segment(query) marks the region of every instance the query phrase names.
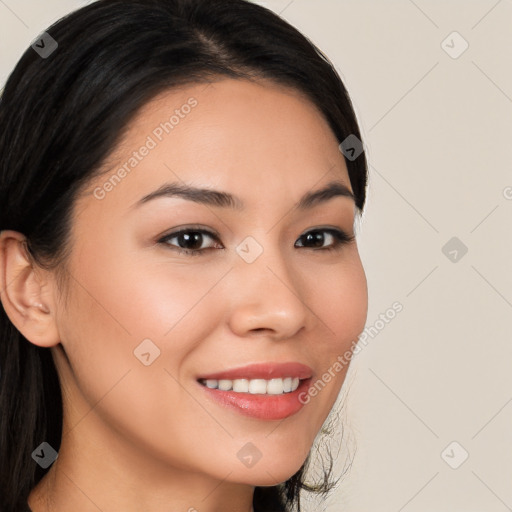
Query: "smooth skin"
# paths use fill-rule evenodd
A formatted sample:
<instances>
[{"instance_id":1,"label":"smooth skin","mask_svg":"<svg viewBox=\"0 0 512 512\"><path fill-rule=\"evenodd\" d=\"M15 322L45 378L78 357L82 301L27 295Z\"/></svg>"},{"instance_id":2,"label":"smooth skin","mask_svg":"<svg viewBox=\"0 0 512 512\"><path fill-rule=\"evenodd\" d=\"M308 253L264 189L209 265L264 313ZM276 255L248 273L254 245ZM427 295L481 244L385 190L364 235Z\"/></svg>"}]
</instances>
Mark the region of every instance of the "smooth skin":
<instances>
[{"instance_id":1,"label":"smooth skin","mask_svg":"<svg viewBox=\"0 0 512 512\"><path fill-rule=\"evenodd\" d=\"M300 468L338 395L348 368L344 367L298 413L278 422L252 418L211 401L196 380L200 375L260 362L301 362L313 368L313 383L344 353L363 330L367 314L367 283L355 240L336 246L336 239L324 230L315 242L305 240L305 233L323 228L339 229L354 236L355 204L351 197L336 196L303 211L294 207L303 195L336 180L351 190L346 165L330 127L315 106L295 90L264 81L221 79L211 84L194 84L162 93L142 108L104 167L105 174L91 182L74 206L70 255L66 265L70 283L66 291L58 288L55 272L41 269L27 255L20 232L4 231L0 237L2 303L11 321L32 344L51 349L63 390L64 424L60 455L28 499L33 512L162 511L251 512L254 485L274 485L289 478ZM146 141L153 131L193 96L198 104L118 183L100 200L94 194ZM243 210L199 203L179 197L162 197L134 206L146 195L171 182L230 192L246 204ZM162 237L188 225L215 233L191 243L178 236L161 242ZM161 354L147 367L133 353L143 339L151 339ZM235 249L249 235L264 249L252 264L244 260ZM263 454L260 460L248 469L236 454L249 441ZM179 248L205 249L201 254L179 254Z\"/></svg>"}]
</instances>

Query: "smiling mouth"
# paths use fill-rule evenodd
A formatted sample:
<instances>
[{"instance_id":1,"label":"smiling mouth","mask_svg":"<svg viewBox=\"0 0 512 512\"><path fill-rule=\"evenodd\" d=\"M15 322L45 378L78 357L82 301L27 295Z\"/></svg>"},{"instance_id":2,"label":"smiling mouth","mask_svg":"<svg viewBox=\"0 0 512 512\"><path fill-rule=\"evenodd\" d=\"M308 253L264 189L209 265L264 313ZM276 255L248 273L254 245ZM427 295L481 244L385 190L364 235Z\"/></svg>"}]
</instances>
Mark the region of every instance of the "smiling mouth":
<instances>
[{"instance_id":1,"label":"smiling mouth","mask_svg":"<svg viewBox=\"0 0 512 512\"><path fill-rule=\"evenodd\" d=\"M260 379L236 379L232 380L226 379L199 379L198 382L204 386L212 389L216 389L222 391L232 391L238 393L266 395L281 395L293 392L299 387L301 379L297 377L286 377L284 378Z\"/></svg>"},{"instance_id":2,"label":"smiling mouth","mask_svg":"<svg viewBox=\"0 0 512 512\"><path fill-rule=\"evenodd\" d=\"M227 379L197 379L198 385L205 392L207 397L215 403L232 410L240 414L264 421L281 420L294 415L302 409L307 402L300 399L302 395L307 394L312 378L308 377L301 379L297 377L277 377L279 378L264 379L260 378L248 379L239 378L231 380Z\"/></svg>"}]
</instances>

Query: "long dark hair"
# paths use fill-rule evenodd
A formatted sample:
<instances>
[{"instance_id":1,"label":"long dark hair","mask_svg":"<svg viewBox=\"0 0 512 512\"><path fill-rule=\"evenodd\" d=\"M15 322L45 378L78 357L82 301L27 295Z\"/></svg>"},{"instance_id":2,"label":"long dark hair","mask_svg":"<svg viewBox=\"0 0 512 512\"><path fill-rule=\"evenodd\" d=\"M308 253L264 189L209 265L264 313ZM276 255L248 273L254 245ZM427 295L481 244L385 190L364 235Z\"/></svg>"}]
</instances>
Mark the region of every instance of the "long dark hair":
<instances>
[{"instance_id":1,"label":"long dark hair","mask_svg":"<svg viewBox=\"0 0 512 512\"><path fill-rule=\"evenodd\" d=\"M28 48L9 77L0 101L0 230L9 229L25 234L28 254L41 266L62 273L69 249L70 213L78 192L89 183L122 136L129 122L141 107L162 91L176 86L211 81L221 78L265 78L303 92L322 112L340 143L350 135L361 138L355 114L345 87L331 63L308 39L273 12L244 0L99 0L64 17L45 31L59 44L54 51L44 56L34 48ZM12 512L25 508L31 490L46 473L30 456L43 440L59 450L62 431L62 399L58 376L50 350L33 345L13 326L2 307L0 313L0 499L3 512ZM286 482L274 487L257 487L254 496L254 512L287 511L300 506L299 495L301 488L325 494L333 485L330 481L332 462L322 484L307 485L305 478L309 455L303 466ZM367 180L367 165L364 152L356 158L346 158L349 176L359 212L364 208ZM46 44L39 44L49 52L52 41L46 35Z\"/></svg>"}]
</instances>

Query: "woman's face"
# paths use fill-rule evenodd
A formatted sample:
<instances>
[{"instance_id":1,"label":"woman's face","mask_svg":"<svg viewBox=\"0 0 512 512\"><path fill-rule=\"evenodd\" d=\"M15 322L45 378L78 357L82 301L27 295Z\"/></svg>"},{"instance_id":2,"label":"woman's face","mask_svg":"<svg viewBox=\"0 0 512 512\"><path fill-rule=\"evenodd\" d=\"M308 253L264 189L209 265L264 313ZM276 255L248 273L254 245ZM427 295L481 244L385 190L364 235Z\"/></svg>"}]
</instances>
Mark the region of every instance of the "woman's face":
<instances>
[{"instance_id":1,"label":"woman's face","mask_svg":"<svg viewBox=\"0 0 512 512\"><path fill-rule=\"evenodd\" d=\"M89 439L91 450L108 449L104 457L116 457L143 470L202 474L223 481L269 486L285 480L299 469L340 391L348 365L336 365L364 328L367 310L366 280L355 241L338 242L336 231L354 235L355 202L344 190L352 191L344 158L326 121L311 103L292 90L261 82L225 79L209 85L197 84L162 94L140 111L106 166L104 175L94 180L75 204L69 265L69 297L56 316L65 358L58 345L54 350L65 398L64 446L69 439ZM208 388L197 379L253 364L268 365L251 372L246 369L218 380L239 380L236 390L246 389L245 378L309 377L296 392L282 393L283 381L273 380L269 387L270 394L262 395L266 382L247 383L255 393ZM326 193L297 205L303 197L337 182L337 193ZM209 189L209 195L193 192L174 196L178 188ZM292 365L276 368L271 365L294 362L308 367L304 373ZM317 392L309 395L306 390L317 382ZM149 196L168 187L167 193Z\"/></svg>"}]
</instances>

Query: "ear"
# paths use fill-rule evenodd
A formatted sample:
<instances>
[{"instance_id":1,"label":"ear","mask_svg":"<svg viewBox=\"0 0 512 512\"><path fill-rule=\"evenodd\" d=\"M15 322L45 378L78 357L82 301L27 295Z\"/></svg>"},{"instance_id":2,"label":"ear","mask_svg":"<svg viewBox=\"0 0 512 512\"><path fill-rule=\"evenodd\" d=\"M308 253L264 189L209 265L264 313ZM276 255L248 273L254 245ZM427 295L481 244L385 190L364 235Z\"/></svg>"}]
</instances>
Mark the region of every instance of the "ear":
<instances>
[{"instance_id":1,"label":"ear","mask_svg":"<svg viewBox=\"0 0 512 512\"><path fill-rule=\"evenodd\" d=\"M51 275L35 265L26 247L26 237L20 233L10 230L0 231L0 299L7 315L13 324L27 340L41 347L49 347L59 344L60 338L55 320L54 285L54 280L50 279Z\"/></svg>"}]
</instances>

